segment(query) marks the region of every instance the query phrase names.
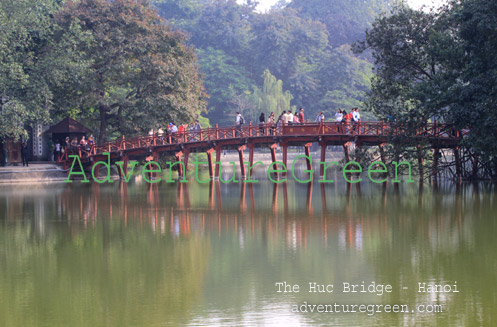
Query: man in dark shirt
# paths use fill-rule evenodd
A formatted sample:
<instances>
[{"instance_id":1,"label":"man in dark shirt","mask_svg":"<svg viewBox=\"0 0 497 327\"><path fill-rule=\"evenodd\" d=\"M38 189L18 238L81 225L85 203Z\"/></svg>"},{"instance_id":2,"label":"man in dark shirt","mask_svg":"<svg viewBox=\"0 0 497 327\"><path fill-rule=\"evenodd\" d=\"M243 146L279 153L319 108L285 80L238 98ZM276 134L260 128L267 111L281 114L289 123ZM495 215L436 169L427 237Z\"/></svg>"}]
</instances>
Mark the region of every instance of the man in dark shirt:
<instances>
[{"instance_id":1,"label":"man in dark shirt","mask_svg":"<svg viewBox=\"0 0 497 327\"><path fill-rule=\"evenodd\" d=\"M24 142L22 145L21 154L23 166L29 167L28 166L28 146L27 142Z\"/></svg>"}]
</instances>

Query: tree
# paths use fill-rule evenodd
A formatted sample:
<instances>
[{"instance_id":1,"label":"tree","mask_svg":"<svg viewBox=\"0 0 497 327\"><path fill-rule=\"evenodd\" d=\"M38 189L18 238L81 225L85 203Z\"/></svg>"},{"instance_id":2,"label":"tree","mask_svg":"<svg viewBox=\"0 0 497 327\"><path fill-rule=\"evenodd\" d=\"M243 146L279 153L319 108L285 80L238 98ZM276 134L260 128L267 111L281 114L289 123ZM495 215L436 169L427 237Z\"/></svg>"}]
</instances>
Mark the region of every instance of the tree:
<instances>
[{"instance_id":1,"label":"tree","mask_svg":"<svg viewBox=\"0 0 497 327\"><path fill-rule=\"evenodd\" d=\"M231 101L234 94L242 94L251 89L254 82L246 77L249 75L239 63L237 59L228 55L224 51L214 49L210 47L204 50L197 48L197 52L199 60L200 70L204 77L204 85L209 96L208 111L208 117L215 121L223 123L232 123L232 119L228 117L230 113L228 112Z\"/></svg>"},{"instance_id":2,"label":"tree","mask_svg":"<svg viewBox=\"0 0 497 327\"><path fill-rule=\"evenodd\" d=\"M49 113L53 96L48 82L57 72L57 68L41 56L50 44L55 27L50 17L57 11L57 2L50 0L38 0L35 5L32 0L22 0L16 1L0 0L0 138L11 137L16 139L23 135L27 136L25 129L25 124L35 122L49 122L50 118Z\"/></svg>"},{"instance_id":3,"label":"tree","mask_svg":"<svg viewBox=\"0 0 497 327\"><path fill-rule=\"evenodd\" d=\"M283 110L289 110L291 101L293 98L292 94L288 90L283 92L283 82L271 74L269 70L265 70L263 74L264 84L262 90L256 87L254 90L252 97L254 104L255 110L266 113L266 117L273 111L276 117L277 117L281 114Z\"/></svg>"},{"instance_id":4,"label":"tree","mask_svg":"<svg viewBox=\"0 0 497 327\"><path fill-rule=\"evenodd\" d=\"M164 124L170 121L188 121L205 108L203 88L196 68L194 52L184 45L185 38L183 34L170 28L145 1L123 0L84 0L77 2L67 1L55 19L63 30L70 30L73 25L78 25L82 32L88 34L90 39L81 39L73 45L81 54L81 59L88 64L88 70L82 73L77 83L65 83L64 88L72 96L77 105L99 122L99 141L105 141L109 133L115 131L126 134L142 131L158 124ZM69 108L60 108L58 110L68 110Z\"/></svg>"},{"instance_id":5,"label":"tree","mask_svg":"<svg viewBox=\"0 0 497 327\"><path fill-rule=\"evenodd\" d=\"M497 4L490 0L462 0L452 2L452 6L446 8L447 21L452 26L457 26L451 44L456 54L451 56L451 52L441 50L440 55L453 65L453 70L444 75L444 99L449 107L448 118L460 128L470 128L470 133L467 142L470 147L487 158L494 156L495 174L497 174L497 145L495 141L497 136Z\"/></svg>"},{"instance_id":6,"label":"tree","mask_svg":"<svg viewBox=\"0 0 497 327\"><path fill-rule=\"evenodd\" d=\"M362 38L365 30L369 27L379 13L387 11L396 0L293 0L287 7L297 10L302 18L310 18L316 21L320 21L326 25L327 32L330 44L335 47L340 45L349 44L355 40Z\"/></svg>"}]
</instances>

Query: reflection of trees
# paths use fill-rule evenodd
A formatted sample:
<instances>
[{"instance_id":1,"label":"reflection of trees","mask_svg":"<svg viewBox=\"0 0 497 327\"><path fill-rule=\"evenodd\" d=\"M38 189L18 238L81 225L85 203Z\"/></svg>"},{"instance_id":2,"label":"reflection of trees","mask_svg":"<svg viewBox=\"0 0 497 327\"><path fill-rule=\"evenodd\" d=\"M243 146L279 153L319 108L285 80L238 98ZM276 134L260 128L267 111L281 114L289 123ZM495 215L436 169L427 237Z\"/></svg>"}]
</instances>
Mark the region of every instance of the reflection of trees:
<instances>
[{"instance_id":1,"label":"reflection of trees","mask_svg":"<svg viewBox=\"0 0 497 327\"><path fill-rule=\"evenodd\" d=\"M113 198L101 187L100 192L101 198L94 203L95 198L85 189L81 192L76 191L69 197L59 196L59 203L47 205L44 224L50 225L49 232L36 241L31 230L36 227L31 217L19 223L0 222L0 326L52 326L56 325L73 326L132 325L147 326L168 323L178 324L188 322L191 306L197 299L200 293L209 258L209 241L199 233L173 238L167 233L163 235L144 225L143 221L151 222L150 210L142 220L131 214L125 228L123 219L119 219L120 204L107 201ZM58 212L67 218L63 223L54 223L50 217ZM86 212L87 203L91 203L90 210L98 210L93 214ZM11 201L23 202L22 197ZM132 214L137 212L132 208L128 208Z\"/></svg>"},{"instance_id":2,"label":"reflection of trees","mask_svg":"<svg viewBox=\"0 0 497 327\"><path fill-rule=\"evenodd\" d=\"M0 221L0 321L20 317L27 326L40 319L47 321L55 315L65 322L78 315L84 314L81 325L104 321L109 325L130 323L149 325L162 321L177 323L204 319L214 312L221 312L235 321L248 312L263 312L267 303L329 302L362 303L407 303L412 305L433 300L416 293L415 286L422 281L458 281L462 293L433 299L448 304L451 315L429 316L378 315L374 325L406 325L437 320L446 325L456 325L456 318L468 325L477 320L482 325L493 325L496 317L492 310L497 303L491 285L495 284L495 224L492 219L496 201L491 189L477 192L468 187L456 191L441 184L436 192L429 188L419 190L417 185L398 187L362 184L361 188L339 184L322 186L316 183L311 194L308 185L227 185L165 184L136 186L117 184L111 185L73 186L46 199L43 206L36 205L36 200L10 197L8 205L0 200L0 209L19 214L25 219ZM310 296L306 293L281 296L275 293L274 282L285 281L306 286L309 281L339 284L344 281L359 282L363 280L394 285L394 293L382 296L353 296L337 293L332 296ZM337 316L311 315L306 317L315 322L348 325L362 321L361 315ZM192 314L188 310L199 298L206 302ZM402 286L410 286L408 291L400 291ZM41 229L35 221L45 222ZM33 212L40 217L30 220Z\"/></svg>"}]
</instances>

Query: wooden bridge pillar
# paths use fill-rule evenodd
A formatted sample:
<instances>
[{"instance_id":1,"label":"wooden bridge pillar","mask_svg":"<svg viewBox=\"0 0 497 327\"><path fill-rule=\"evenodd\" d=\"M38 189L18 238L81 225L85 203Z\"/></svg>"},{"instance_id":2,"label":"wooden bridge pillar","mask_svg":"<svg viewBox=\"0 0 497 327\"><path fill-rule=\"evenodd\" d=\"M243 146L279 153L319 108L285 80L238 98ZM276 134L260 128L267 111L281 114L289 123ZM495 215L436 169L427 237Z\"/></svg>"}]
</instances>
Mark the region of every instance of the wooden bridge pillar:
<instances>
[{"instance_id":1,"label":"wooden bridge pillar","mask_svg":"<svg viewBox=\"0 0 497 327\"><path fill-rule=\"evenodd\" d=\"M350 143L348 142L343 145L344 151L344 157L347 164L350 161L349 148Z\"/></svg>"},{"instance_id":2,"label":"wooden bridge pillar","mask_svg":"<svg viewBox=\"0 0 497 327\"><path fill-rule=\"evenodd\" d=\"M305 150L305 154L308 158L306 158L307 171L308 170L310 171L312 168L312 163L310 159L310 147L312 146L312 143L308 143L304 145ZM312 176L311 177L312 179Z\"/></svg>"},{"instance_id":3,"label":"wooden bridge pillar","mask_svg":"<svg viewBox=\"0 0 497 327\"><path fill-rule=\"evenodd\" d=\"M126 178L122 175L125 174L127 175L128 165L129 159L127 155L124 155L122 158L123 163L122 166L122 170L119 166L115 165L117 166L118 173L121 180Z\"/></svg>"},{"instance_id":4,"label":"wooden bridge pillar","mask_svg":"<svg viewBox=\"0 0 497 327\"><path fill-rule=\"evenodd\" d=\"M208 165L209 169L209 176L211 180L214 179L214 167L212 158L212 154L214 151L214 149L210 148L212 149L207 150Z\"/></svg>"},{"instance_id":5,"label":"wooden bridge pillar","mask_svg":"<svg viewBox=\"0 0 497 327\"><path fill-rule=\"evenodd\" d=\"M270 146L271 154L272 163L275 163L276 161L276 152L277 144L273 144ZM276 170L278 169L276 164L274 164L274 169ZM278 176L278 173L273 173L277 176Z\"/></svg>"},{"instance_id":6,"label":"wooden bridge pillar","mask_svg":"<svg viewBox=\"0 0 497 327\"><path fill-rule=\"evenodd\" d=\"M255 148L253 144L249 144L248 146L249 150L249 162L251 167L253 166L254 160L254 150Z\"/></svg>"},{"instance_id":7,"label":"wooden bridge pillar","mask_svg":"<svg viewBox=\"0 0 497 327\"><path fill-rule=\"evenodd\" d=\"M313 189L313 183L311 182L309 183L307 183L307 191L306 204L307 214L309 215L313 215L312 197Z\"/></svg>"},{"instance_id":8,"label":"wooden bridge pillar","mask_svg":"<svg viewBox=\"0 0 497 327\"><path fill-rule=\"evenodd\" d=\"M177 161L177 162L181 162L181 157L183 156L183 152L182 151L178 151L180 152L175 153L175 157ZM178 176L182 178L183 178L183 168L181 164L179 164L178 167Z\"/></svg>"},{"instance_id":9,"label":"wooden bridge pillar","mask_svg":"<svg viewBox=\"0 0 497 327\"><path fill-rule=\"evenodd\" d=\"M190 151L185 149L183 152L184 152L184 158L183 160L185 168L185 176L186 176L188 169L188 164Z\"/></svg>"},{"instance_id":10,"label":"wooden bridge pillar","mask_svg":"<svg viewBox=\"0 0 497 327\"><path fill-rule=\"evenodd\" d=\"M222 148L219 146L217 146L216 149L216 155L215 172L215 179L219 179L220 174L221 158ZM217 130L217 127L216 128Z\"/></svg>"},{"instance_id":11,"label":"wooden bridge pillar","mask_svg":"<svg viewBox=\"0 0 497 327\"><path fill-rule=\"evenodd\" d=\"M320 144L321 148L320 165L320 179L322 179L324 178L325 162L327 145L325 142L321 142Z\"/></svg>"},{"instance_id":12,"label":"wooden bridge pillar","mask_svg":"<svg viewBox=\"0 0 497 327\"><path fill-rule=\"evenodd\" d=\"M421 183L424 179L424 162L423 158L422 149L420 144L417 145L418 164L419 174L419 179Z\"/></svg>"},{"instance_id":13,"label":"wooden bridge pillar","mask_svg":"<svg viewBox=\"0 0 497 327\"><path fill-rule=\"evenodd\" d=\"M245 179L246 177L246 171L244 163L244 156L243 152L246 148L245 145L241 145L243 146L238 147L238 149L240 168L242 179Z\"/></svg>"},{"instance_id":14,"label":"wooden bridge pillar","mask_svg":"<svg viewBox=\"0 0 497 327\"><path fill-rule=\"evenodd\" d=\"M288 155L288 145L286 143L282 143L284 144L281 144L282 150L282 161L285 167L288 167L287 163ZM287 170L286 168L282 174L282 175L286 177L287 175Z\"/></svg>"}]
</instances>

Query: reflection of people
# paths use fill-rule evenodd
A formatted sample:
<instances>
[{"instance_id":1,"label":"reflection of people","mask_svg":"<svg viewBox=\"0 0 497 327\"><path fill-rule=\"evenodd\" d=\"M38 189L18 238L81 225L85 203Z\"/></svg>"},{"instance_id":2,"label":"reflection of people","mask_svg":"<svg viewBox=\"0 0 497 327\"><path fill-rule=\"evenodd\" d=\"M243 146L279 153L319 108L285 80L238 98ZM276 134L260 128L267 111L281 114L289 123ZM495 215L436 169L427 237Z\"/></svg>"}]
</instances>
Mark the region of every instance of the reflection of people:
<instances>
[{"instance_id":1,"label":"reflection of people","mask_svg":"<svg viewBox=\"0 0 497 327\"><path fill-rule=\"evenodd\" d=\"M28 146L27 142L24 142L22 145L21 154L23 166L29 167L28 166Z\"/></svg>"}]
</instances>

